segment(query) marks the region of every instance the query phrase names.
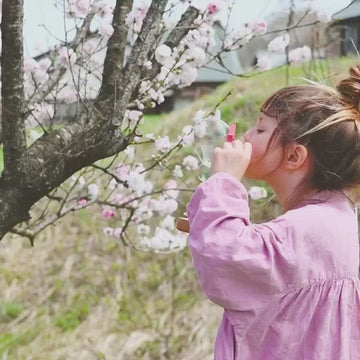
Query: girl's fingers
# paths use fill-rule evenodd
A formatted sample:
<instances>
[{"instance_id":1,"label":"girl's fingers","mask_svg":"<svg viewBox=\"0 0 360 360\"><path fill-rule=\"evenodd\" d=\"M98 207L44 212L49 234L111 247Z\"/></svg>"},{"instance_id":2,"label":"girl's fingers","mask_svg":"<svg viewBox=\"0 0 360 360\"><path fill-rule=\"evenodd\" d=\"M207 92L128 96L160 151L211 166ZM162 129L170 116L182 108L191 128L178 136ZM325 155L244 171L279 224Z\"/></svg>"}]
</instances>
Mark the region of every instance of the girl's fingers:
<instances>
[{"instance_id":1,"label":"girl's fingers","mask_svg":"<svg viewBox=\"0 0 360 360\"><path fill-rule=\"evenodd\" d=\"M243 149L243 144L240 140L236 140L232 142L232 144L233 148L238 149Z\"/></svg>"},{"instance_id":2,"label":"girl's fingers","mask_svg":"<svg viewBox=\"0 0 360 360\"><path fill-rule=\"evenodd\" d=\"M233 147L232 143L228 142L225 142L223 146L223 149L232 149Z\"/></svg>"}]
</instances>

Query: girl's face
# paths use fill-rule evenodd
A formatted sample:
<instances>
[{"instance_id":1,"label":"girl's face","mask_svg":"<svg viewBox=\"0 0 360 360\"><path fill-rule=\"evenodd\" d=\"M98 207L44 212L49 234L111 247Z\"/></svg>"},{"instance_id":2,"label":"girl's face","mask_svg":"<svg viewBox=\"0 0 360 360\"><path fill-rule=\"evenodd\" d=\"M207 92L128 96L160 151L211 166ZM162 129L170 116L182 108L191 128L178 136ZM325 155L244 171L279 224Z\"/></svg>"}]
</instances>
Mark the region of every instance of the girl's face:
<instances>
[{"instance_id":1,"label":"girl's face","mask_svg":"<svg viewBox=\"0 0 360 360\"><path fill-rule=\"evenodd\" d=\"M252 144L252 153L249 165L245 173L245 177L254 179L265 180L278 168L282 160L283 152L282 146L276 138L268 150L267 147L272 134L277 126L277 121L273 118L261 113L259 118L254 126L245 133L244 140Z\"/></svg>"}]
</instances>

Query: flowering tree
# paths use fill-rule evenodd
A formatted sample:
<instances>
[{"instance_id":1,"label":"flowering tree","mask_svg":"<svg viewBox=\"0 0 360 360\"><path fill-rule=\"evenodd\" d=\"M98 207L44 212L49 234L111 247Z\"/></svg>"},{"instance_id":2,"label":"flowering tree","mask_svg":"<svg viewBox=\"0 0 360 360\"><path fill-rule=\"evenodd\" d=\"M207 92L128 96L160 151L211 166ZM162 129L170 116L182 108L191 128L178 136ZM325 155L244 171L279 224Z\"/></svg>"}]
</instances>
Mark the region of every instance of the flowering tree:
<instances>
[{"instance_id":1,"label":"flowering tree","mask_svg":"<svg viewBox=\"0 0 360 360\"><path fill-rule=\"evenodd\" d=\"M136 232L139 240L136 246L159 249L184 247L184 238L174 233L174 214L179 208L179 191L192 191L192 186L177 186L184 171L194 172L199 166L197 157L187 154L180 154L179 149L193 146L194 139L205 135L208 122L220 120L219 111L199 111L192 125L185 126L182 133L173 139L141 133L140 128L144 120L144 111L163 102L168 89L190 86L195 80L199 69L215 58L222 65L222 53L242 47L255 37L266 33L266 21L260 20L243 25L240 29L226 31L220 46L216 46L214 24L227 2L220 0L213 0L200 7L197 1L178 1L158 0L139 4L129 0L117 0L113 9L102 0L64 0L63 4L67 17L73 21L76 32L71 40L62 43L36 58L23 58L23 0L2 0L2 48L1 63L2 85L2 140L4 156L4 168L0 180L0 239L9 231L26 236L31 240L44 228L66 214L96 203L102 207L102 216L112 222L103 230L109 235L118 237L128 244L131 231ZM61 102L79 104L79 110L71 123L54 126L53 119ZM289 41L288 29L278 30L279 36L268 45L271 51L285 51ZM289 61L296 63L308 59L310 55L307 47L289 52ZM271 68L270 59L263 58L258 61L260 71ZM181 11L183 16L174 22L171 14ZM155 215L161 216L161 221L151 222ZM259 198L262 192L254 189L254 196ZM159 169L168 171L159 177ZM107 162L96 162L105 158ZM295 26L305 26L300 22Z\"/></svg>"}]
</instances>

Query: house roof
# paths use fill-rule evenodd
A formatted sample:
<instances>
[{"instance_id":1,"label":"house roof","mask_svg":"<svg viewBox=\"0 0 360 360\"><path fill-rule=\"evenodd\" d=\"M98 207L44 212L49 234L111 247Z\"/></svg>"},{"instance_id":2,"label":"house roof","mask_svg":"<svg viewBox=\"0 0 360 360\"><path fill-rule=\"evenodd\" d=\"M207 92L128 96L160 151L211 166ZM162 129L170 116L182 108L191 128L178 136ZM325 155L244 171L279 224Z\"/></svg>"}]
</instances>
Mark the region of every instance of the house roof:
<instances>
[{"instance_id":1,"label":"house roof","mask_svg":"<svg viewBox=\"0 0 360 360\"><path fill-rule=\"evenodd\" d=\"M353 0L348 6L336 13L332 16L333 20L337 20L339 21L360 17L360 0Z\"/></svg>"},{"instance_id":2,"label":"house roof","mask_svg":"<svg viewBox=\"0 0 360 360\"><path fill-rule=\"evenodd\" d=\"M220 83L228 81L235 76L231 74L239 74L243 73L239 58L236 51L231 51L222 54L222 60L227 69L228 69L232 72L230 73L229 72L216 61L212 61L207 65L199 69L198 76L195 82L208 83L206 82Z\"/></svg>"}]
</instances>

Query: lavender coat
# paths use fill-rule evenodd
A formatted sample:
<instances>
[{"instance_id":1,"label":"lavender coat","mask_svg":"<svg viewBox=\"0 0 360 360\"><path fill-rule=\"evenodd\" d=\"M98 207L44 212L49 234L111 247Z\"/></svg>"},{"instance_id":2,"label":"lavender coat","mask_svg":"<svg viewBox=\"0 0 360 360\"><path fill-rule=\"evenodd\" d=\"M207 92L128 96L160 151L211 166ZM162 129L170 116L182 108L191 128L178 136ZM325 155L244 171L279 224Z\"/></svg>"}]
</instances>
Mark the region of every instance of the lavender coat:
<instances>
[{"instance_id":1,"label":"lavender coat","mask_svg":"<svg viewBox=\"0 0 360 360\"><path fill-rule=\"evenodd\" d=\"M358 228L356 216L349 201L340 191L321 191L305 204L284 214L273 220L262 224L250 223L247 189L234 177L224 173L217 173L198 187L187 208L191 228L189 244L201 287L210 300L225 309L215 344L215 360L360 360L360 300Z\"/></svg>"}]
</instances>

